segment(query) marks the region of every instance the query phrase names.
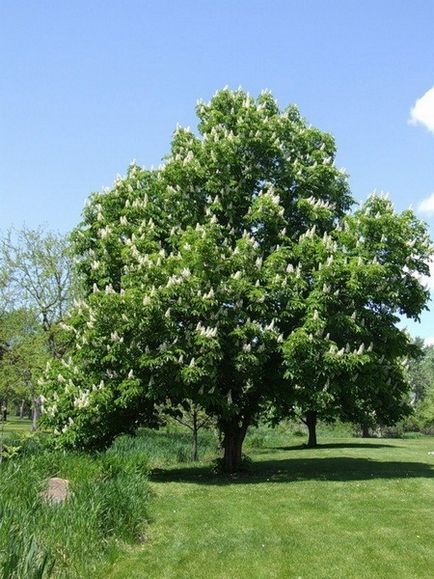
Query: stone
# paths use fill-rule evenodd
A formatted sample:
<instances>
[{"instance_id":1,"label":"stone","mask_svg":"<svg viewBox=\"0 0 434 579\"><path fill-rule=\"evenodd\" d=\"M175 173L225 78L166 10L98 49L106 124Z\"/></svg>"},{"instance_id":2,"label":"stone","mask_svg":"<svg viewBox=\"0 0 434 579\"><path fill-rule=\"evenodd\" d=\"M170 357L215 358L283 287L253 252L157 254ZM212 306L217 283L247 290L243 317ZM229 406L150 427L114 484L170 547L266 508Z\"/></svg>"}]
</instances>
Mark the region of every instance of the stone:
<instances>
[{"instance_id":1,"label":"stone","mask_svg":"<svg viewBox=\"0 0 434 579\"><path fill-rule=\"evenodd\" d=\"M63 503L70 495L69 484L69 480L56 477L48 479L46 490L41 492L41 496L48 502L56 504Z\"/></svg>"}]
</instances>

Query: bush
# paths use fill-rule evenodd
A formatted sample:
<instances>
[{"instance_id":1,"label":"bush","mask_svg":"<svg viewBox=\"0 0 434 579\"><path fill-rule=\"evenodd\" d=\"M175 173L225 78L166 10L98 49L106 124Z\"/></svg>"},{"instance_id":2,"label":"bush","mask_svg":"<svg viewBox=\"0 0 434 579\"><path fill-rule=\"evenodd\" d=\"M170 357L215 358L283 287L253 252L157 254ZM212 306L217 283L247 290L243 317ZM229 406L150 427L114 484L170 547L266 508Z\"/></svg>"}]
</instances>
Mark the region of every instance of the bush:
<instances>
[{"instance_id":1,"label":"bush","mask_svg":"<svg viewBox=\"0 0 434 579\"><path fill-rule=\"evenodd\" d=\"M431 388L425 398L417 408L415 413L415 417L419 425L420 429L424 434L434 435L434 388Z\"/></svg>"},{"instance_id":2,"label":"bush","mask_svg":"<svg viewBox=\"0 0 434 579\"><path fill-rule=\"evenodd\" d=\"M68 452L43 452L35 454L25 453L19 459L3 463L0 468L0 568L2 577L49 577L53 571L56 577L92 577L103 564L109 564L119 551L120 541L136 541L143 537L146 522L149 491L147 480L148 469L146 457L143 452L117 447L98 455L90 455ZM62 504L49 504L40 496L47 479L54 476L70 480L71 496Z\"/></svg>"}]
</instances>

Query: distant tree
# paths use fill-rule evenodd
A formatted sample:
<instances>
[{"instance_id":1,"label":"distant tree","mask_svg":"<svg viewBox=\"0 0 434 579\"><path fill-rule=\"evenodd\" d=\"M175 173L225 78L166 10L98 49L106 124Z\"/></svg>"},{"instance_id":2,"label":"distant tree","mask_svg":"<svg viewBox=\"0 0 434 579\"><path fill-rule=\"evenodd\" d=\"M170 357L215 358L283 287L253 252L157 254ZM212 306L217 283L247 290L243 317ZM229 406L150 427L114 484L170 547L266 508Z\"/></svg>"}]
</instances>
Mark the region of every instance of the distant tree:
<instances>
[{"instance_id":1,"label":"distant tree","mask_svg":"<svg viewBox=\"0 0 434 579\"><path fill-rule=\"evenodd\" d=\"M40 325L35 319L33 313L22 309L0 314L0 399L6 407L11 404L20 405L20 415L22 416L24 406L33 407L33 427L36 428L36 421L38 406L36 402L37 396L37 381L44 369L49 358L49 354L47 348L46 337Z\"/></svg>"},{"instance_id":2,"label":"distant tree","mask_svg":"<svg viewBox=\"0 0 434 579\"><path fill-rule=\"evenodd\" d=\"M40 400L36 380L49 357L61 357L65 350L65 336L59 325L71 304L73 290L72 271L72 259L68 241L64 236L46 231L42 228L34 229L24 227L19 230L10 230L0 240L0 324L7 337L3 345L3 355L0 364L0 380L4 391L15 392L14 396L21 392L20 406L22 411L30 395L33 412L33 425L36 429L36 420L39 414Z\"/></svg>"},{"instance_id":3,"label":"distant tree","mask_svg":"<svg viewBox=\"0 0 434 579\"><path fill-rule=\"evenodd\" d=\"M414 342L417 347L419 348L421 355L409 361L408 376L411 388L412 402L415 407L424 399L427 391L432 384L434 384L434 346L424 346L424 342L422 338L416 338Z\"/></svg>"},{"instance_id":4,"label":"distant tree","mask_svg":"<svg viewBox=\"0 0 434 579\"><path fill-rule=\"evenodd\" d=\"M419 429L427 433L434 433L434 346L424 346L422 338L416 338L415 343L420 349L421 355L410 361L408 372L408 377L411 389L411 401L414 411L411 423L413 428Z\"/></svg>"},{"instance_id":5,"label":"distant tree","mask_svg":"<svg viewBox=\"0 0 434 579\"><path fill-rule=\"evenodd\" d=\"M19 230L10 230L0 241L0 300L2 309L7 310L24 308L28 311L33 311L36 318L40 320L43 329L47 337L48 348L52 356L59 356L62 351L62 345L56 340L57 325L64 317L71 303L72 297L72 260L68 241L64 236L54 233L45 231L41 228L35 229L24 227Z\"/></svg>"},{"instance_id":6,"label":"distant tree","mask_svg":"<svg viewBox=\"0 0 434 579\"><path fill-rule=\"evenodd\" d=\"M417 419L419 428L423 431L429 434L434 434L434 384L432 381L427 388L423 400L421 401L416 409L416 419Z\"/></svg>"}]
</instances>

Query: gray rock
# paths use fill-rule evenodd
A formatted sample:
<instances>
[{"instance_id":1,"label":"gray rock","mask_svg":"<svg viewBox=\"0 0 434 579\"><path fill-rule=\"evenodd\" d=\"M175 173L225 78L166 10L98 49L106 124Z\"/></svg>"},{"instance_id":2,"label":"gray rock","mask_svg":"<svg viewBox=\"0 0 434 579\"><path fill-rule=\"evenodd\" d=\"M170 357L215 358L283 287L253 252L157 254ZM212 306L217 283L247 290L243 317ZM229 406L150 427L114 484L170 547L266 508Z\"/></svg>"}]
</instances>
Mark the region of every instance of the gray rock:
<instances>
[{"instance_id":1,"label":"gray rock","mask_svg":"<svg viewBox=\"0 0 434 579\"><path fill-rule=\"evenodd\" d=\"M62 503L70 496L69 484L69 480L64 479L55 477L51 478L47 481L47 489L41 492L41 496L47 501L55 504Z\"/></svg>"}]
</instances>

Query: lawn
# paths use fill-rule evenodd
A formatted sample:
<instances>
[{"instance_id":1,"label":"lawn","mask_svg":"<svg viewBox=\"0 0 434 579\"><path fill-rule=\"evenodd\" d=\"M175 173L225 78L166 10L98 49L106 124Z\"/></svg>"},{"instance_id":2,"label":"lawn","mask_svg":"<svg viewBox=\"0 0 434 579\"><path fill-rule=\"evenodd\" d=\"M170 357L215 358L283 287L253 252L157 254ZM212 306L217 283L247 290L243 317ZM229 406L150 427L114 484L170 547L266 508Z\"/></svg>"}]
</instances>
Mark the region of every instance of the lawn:
<instances>
[{"instance_id":1,"label":"lawn","mask_svg":"<svg viewBox=\"0 0 434 579\"><path fill-rule=\"evenodd\" d=\"M303 449L298 438L288 441L289 446L248 450L253 462L248 473L232 478L212 475L208 464L166 467L152 472L151 485L154 495L151 506L152 522L148 527L146 543L128 553L105 575L113 579L164 578L251 579L268 578L432 578L434 566L434 454L434 437L418 439L328 439L317 449Z\"/></svg>"},{"instance_id":2,"label":"lawn","mask_svg":"<svg viewBox=\"0 0 434 579\"><path fill-rule=\"evenodd\" d=\"M17 417L13 416L9 416L6 422L0 424L0 428L3 432L6 437L18 434L29 434L31 431L31 420L27 419L21 419Z\"/></svg>"}]
</instances>

